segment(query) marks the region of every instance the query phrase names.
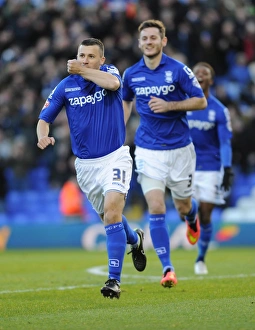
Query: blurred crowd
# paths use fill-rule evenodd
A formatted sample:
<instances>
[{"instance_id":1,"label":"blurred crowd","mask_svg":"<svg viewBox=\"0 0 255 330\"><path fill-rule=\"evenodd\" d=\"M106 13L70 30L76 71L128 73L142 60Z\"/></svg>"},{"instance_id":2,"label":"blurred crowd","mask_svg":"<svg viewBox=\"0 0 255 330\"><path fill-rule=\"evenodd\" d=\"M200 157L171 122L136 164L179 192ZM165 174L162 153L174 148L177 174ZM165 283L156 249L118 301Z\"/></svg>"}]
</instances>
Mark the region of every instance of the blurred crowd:
<instances>
[{"instance_id":1,"label":"blurred crowd","mask_svg":"<svg viewBox=\"0 0 255 330\"><path fill-rule=\"evenodd\" d=\"M233 129L233 163L244 172L255 171L255 0L79 0L75 1L67 0L0 0L0 141L1 195L5 194L6 189L27 189L27 175L32 168L43 166L50 170L50 183L52 187L61 187L73 173L73 166L69 164L72 157L69 138L69 131L64 111L57 119L51 131L56 140L56 145L42 153L37 147L36 128L39 113L49 93L67 74L66 60L75 58L78 44L87 37L93 37L101 39L105 45L106 62L115 64L122 74L126 67L140 59L141 55L137 45L137 28L142 21L151 18L162 20L166 27L168 42L164 52L192 67L197 61L205 61L210 63L216 71L216 77L213 92L230 110ZM133 137L138 121L134 108L133 114L127 128L127 142L133 152ZM7 176L6 187L3 182Z\"/></svg>"}]
</instances>

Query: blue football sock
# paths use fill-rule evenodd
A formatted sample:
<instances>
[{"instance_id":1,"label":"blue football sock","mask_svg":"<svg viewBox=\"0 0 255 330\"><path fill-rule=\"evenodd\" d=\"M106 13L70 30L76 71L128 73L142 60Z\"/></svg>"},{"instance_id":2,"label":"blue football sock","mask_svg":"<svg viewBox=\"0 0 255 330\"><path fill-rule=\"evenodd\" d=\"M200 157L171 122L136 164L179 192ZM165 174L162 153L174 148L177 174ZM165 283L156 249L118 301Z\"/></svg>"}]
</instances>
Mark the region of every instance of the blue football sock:
<instances>
[{"instance_id":1,"label":"blue football sock","mask_svg":"<svg viewBox=\"0 0 255 330\"><path fill-rule=\"evenodd\" d=\"M200 261L204 261L209 245L212 235L212 223L210 223L205 225L201 224L200 225L200 237L197 244L198 244L198 256L196 260L196 262Z\"/></svg>"},{"instance_id":2,"label":"blue football sock","mask_svg":"<svg viewBox=\"0 0 255 330\"><path fill-rule=\"evenodd\" d=\"M170 244L169 235L165 220L165 214L150 214L149 217L150 229L150 233L153 245L156 252L159 258L163 268L163 273L168 268L169 268L174 271L174 268L170 260Z\"/></svg>"},{"instance_id":3,"label":"blue football sock","mask_svg":"<svg viewBox=\"0 0 255 330\"><path fill-rule=\"evenodd\" d=\"M122 221L127 238L127 243L133 245L135 245L136 244L138 240L138 236L136 232L130 227L126 218L123 214L122 217Z\"/></svg>"},{"instance_id":4,"label":"blue football sock","mask_svg":"<svg viewBox=\"0 0 255 330\"><path fill-rule=\"evenodd\" d=\"M191 202L192 204L192 206L190 212L185 217L185 218L188 222L190 224L195 223L196 217L196 215L198 211L198 206L197 202L193 197Z\"/></svg>"},{"instance_id":5,"label":"blue football sock","mask_svg":"<svg viewBox=\"0 0 255 330\"><path fill-rule=\"evenodd\" d=\"M127 239L123 224L122 222L118 223L112 224L105 226L106 236L106 243L108 256L108 260L109 278L111 279L115 279L120 282L121 273L122 269L123 263L126 247L126 243Z\"/></svg>"}]
</instances>

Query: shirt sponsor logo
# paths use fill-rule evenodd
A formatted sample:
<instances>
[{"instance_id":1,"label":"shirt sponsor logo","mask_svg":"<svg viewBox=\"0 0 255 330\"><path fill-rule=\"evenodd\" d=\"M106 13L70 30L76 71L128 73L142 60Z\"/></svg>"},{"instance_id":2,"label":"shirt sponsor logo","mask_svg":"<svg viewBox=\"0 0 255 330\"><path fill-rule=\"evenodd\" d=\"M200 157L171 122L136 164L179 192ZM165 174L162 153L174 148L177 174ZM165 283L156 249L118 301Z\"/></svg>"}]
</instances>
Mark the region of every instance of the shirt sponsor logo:
<instances>
[{"instance_id":1,"label":"shirt sponsor logo","mask_svg":"<svg viewBox=\"0 0 255 330\"><path fill-rule=\"evenodd\" d=\"M71 92L81 90L81 87L75 87L71 88L65 88L65 92Z\"/></svg>"},{"instance_id":2,"label":"shirt sponsor logo","mask_svg":"<svg viewBox=\"0 0 255 330\"><path fill-rule=\"evenodd\" d=\"M215 126L215 122L210 122L198 120L188 120L188 122L190 129L195 128L199 130L202 130L207 131L214 128Z\"/></svg>"},{"instance_id":3,"label":"shirt sponsor logo","mask_svg":"<svg viewBox=\"0 0 255 330\"><path fill-rule=\"evenodd\" d=\"M87 104L88 103L94 104L97 102L98 102L102 101L103 97L104 97L107 95L107 91L105 89L101 89L103 90L98 91L93 95L82 96L78 97L70 98L68 99L70 103L71 106L76 106L78 105L83 106Z\"/></svg>"},{"instance_id":4,"label":"shirt sponsor logo","mask_svg":"<svg viewBox=\"0 0 255 330\"><path fill-rule=\"evenodd\" d=\"M133 82L137 82L144 81L147 79L144 77L135 77L137 78L132 78L131 81Z\"/></svg>"},{"instance_id":5,"label":"shirt sponsor logo","mask_svg":"<svg viewBox=\"0 0 255 330\"><path fill-rule=\"evenodd\" d=\"M161 94L166 95L169 93L174 91L175 90L175 86L173 85L165 85L161 86L154 86L140 87L135 89L136 93L136 95L144 95L149 96L147 95L155 94L158 96Z\"/></svg>"}]
</instances>

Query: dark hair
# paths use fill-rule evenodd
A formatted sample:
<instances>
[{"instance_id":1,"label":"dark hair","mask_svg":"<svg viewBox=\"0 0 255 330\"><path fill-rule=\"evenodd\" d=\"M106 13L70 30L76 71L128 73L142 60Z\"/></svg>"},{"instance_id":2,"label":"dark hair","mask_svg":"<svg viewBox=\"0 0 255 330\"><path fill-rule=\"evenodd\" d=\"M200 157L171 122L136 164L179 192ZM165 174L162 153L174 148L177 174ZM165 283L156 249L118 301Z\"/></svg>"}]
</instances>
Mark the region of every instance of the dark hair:
<instances>
[{"instance_id":1,"label":"dark hair","mask_svg":"<svg viewBox=\"0 0 255 330\"><path fill-rule=\"evenodd\" d=\"M159 30L161 38L163 39L165 36L165 32L166 30L164 25L162 21L157 20L149 19L151 20L147 20L143 22L142 22L138 28L139 33L146 28L153 27L157 28Z\"/></svg>"},{"instance_id":2,"label":"dark hair","mask_svg":"<svg viewBox=\"0 0 255 330\"><path fill-rule=\"evenodd\" d=\"M199 62L195 64L193 68L193 71L195 67L199 66L203 66L209 69L213 80L215 76L215 72L213 68L209 63L205 62Z\"/></svg>"},{"instance_id":3,"label":"dark hair","mask_svg":"<svg viewBox=\"0 0 255 330\"><path fill-rule=\"evenodd\" d=\"M98 39L94 38L89 38L84 40L79 44L85 46L90 46L97 45L101 51L102 54L100 55L104 56L104 45L102 41Z\"/></svg>"}]
</instances>

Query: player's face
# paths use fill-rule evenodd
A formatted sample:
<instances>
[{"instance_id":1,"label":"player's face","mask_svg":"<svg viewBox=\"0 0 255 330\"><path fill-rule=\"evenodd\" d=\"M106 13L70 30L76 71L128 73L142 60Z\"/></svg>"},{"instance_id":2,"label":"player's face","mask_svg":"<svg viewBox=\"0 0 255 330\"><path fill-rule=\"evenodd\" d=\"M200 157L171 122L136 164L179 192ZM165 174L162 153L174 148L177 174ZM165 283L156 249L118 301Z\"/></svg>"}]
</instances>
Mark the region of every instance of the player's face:
<instances>
[{"instance_id":1,"label":"player's face","mask_svg":"<svg viewBox=\"0 0 255 330\"><path fill-rule=\"evenodd\" d=\"M162 40L160 33L158 29L154 27L144 28L140 33L139 43L139 47L143 54L147 57L152 58L156 57L161 53L163 48L166 44L167 43L167 39L165 36Z\"/></svg>"},{"instance_id":2,"label":"player's face","mask_svg":"<svg viewBox=\"0 0 255 330\"><path fill-rule=\"evenodd\" d=\"M195 75L201 86L201 87L203 90L204 91L208 90L210 86L211 86L213 82L210 69L208 67L204 66L195 66L193 70L193 72Z\"/></svg>"},{"instance_id":3,"label":"player's face","mask_svg":"<svg viewBox=\"0 0 255 330\"><path fill-rule=\"evenodd\" d=\"M101 50L100 50L99 46L95 45L88 46L80 45L80 47L78 49L77 60L85 66L85 67L95 69L99 69L102 64L104 64L105 60L105 58L102 54Z\"/></svg>"}]
</instances>

